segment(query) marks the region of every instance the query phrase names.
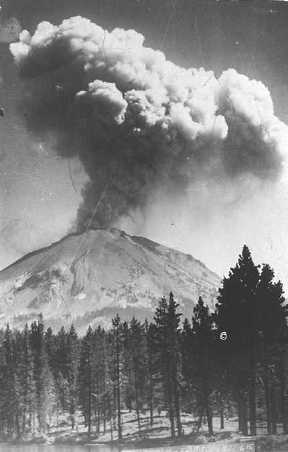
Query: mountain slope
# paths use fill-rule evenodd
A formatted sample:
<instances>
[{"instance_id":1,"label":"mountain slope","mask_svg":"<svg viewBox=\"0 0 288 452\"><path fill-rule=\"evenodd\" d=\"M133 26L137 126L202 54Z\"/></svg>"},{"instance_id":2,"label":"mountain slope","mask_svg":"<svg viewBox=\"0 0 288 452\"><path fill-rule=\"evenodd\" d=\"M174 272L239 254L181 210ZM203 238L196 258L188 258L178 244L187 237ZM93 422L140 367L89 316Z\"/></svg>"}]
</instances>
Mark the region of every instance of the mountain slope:
<instances>
[{"instance_id":1,"label":"mountain slope","mask_svg":"<svg viewBox=\"0 0 288 452\"><path fill-rule=\"evenodd\" d=\"M134 315L142 319L146 317L151 318L160 297L173 291L185 315L191 316L194 305L200 294L208 304L213 305L220 282L220 278L199 261L191 256L163 246L142 237L131 236L121 231L114 229L109 230L93 229L81 234L73 234L48 247L29 254L0 272L0 325L8 322L14 326L22 326L42 313L46 324L57 328L63 324L68 326L72 323L83 332L88 324L107 323L118 311L122 318L129 319Z\"/></svg>"}]
</instances>

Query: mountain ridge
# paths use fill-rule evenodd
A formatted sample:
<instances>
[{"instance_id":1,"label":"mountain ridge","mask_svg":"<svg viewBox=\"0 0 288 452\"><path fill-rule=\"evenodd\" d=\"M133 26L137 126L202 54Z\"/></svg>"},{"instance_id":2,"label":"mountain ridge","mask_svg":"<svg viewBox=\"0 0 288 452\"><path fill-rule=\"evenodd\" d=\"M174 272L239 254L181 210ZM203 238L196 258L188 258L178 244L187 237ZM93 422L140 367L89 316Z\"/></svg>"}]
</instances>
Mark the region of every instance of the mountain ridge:
<instances>
[{"instance_id":1,"label":"mountain ridge","mask_svg":"<svg viewBox=\"0 0 288 452\"><path fill-rule=\"evenodd\" d=\"M196 258L189 253L184 252L177 249L166 246L145 237L136 235L131 235L120 229L114 227L109 229L105 228L98 228L90 227L89 230L92 231L118 231L119 233L129 237L136 241L140 239L141 242L145 243L145 242L153 244L157 246L162 246L166 248L190 257L201 265L206 268L213 273L218 277L217 273L208 268L206 264L201 261L201 260ZM0 279L1 277L1 273L5 271L30 257L32 257L57 245L66 240L67 238L80 236L87 231L82 232L72 232L68 234L56 241L51 243L51 244L29 252L8 265L0 270Z\"/></svg>"},{"instance_id":2,"label":"mountain ridge","mask_svg":"<svg viewBox=\"0 0 288 452\"><path fill-rule=\"evenodd\" d=\"M42 313L47 325L54 327L74 323L82 332L90 324L95 325L99 323L106 325L117 312L126 320L134 315L142 320L147 317L151 319L159 299L173 291L185 316L190 316L200 294L208 304L213 307L220 282L220 278L200 261L191 255L167 247L141 236L130 235L123 231L113 228L109 230L92 228L82 233L72 233L52 244L39 250L35 250L11 264L0 272L0 325L8 321L11 325L19 327L33 320Z\"/></svg>"}]
</instances>

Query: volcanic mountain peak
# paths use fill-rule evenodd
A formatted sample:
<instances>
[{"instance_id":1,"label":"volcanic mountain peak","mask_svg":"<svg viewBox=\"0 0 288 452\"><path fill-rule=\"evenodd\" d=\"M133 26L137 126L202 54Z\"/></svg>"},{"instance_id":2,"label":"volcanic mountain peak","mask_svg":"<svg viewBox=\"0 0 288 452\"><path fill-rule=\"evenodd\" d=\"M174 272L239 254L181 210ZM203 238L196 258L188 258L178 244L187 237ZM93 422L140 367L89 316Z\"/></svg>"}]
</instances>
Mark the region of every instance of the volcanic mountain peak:
<instances>
[{"instance_id":1,"label":"volcanic mountain peak","mask_svg":"<svg viewBox=\"0 0 288 452\"><path fill-rule=\"evenodd\" d=\"M203 264L191 256L164 246L143 237L131 236L117 229L92 229L80 234L71 234L48 247L30 253L0 272L0 323L9 323L14 326L21 326L42 314L47 325L58 328L62 324L67 326L72 323L83 332L89 324L106 323L118 312L123 319L129 319L134 315L140 319L151 318L160 297L173 291L184 315L189 317L200 294L209 305L213 306L220 278Z\"/></svg>"}]
</instances>

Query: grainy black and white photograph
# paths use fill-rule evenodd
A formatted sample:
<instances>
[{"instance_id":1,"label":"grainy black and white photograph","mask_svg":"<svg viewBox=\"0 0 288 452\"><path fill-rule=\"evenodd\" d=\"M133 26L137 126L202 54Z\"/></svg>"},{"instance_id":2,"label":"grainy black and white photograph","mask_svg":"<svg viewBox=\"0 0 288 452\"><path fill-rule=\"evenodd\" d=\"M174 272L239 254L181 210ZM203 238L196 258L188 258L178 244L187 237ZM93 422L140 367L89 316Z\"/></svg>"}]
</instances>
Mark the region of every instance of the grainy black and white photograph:
<instances>
[{"instance_id":1,"label":"grainy black and white photograph","mask_svg":"<svg viewBox=\"0 0 288 452\"><path fill-rule=\"evenodd\" d=\"M288 0L0 0L0 452L273 452L288 451Z\"/></svg>"}]
</instances>

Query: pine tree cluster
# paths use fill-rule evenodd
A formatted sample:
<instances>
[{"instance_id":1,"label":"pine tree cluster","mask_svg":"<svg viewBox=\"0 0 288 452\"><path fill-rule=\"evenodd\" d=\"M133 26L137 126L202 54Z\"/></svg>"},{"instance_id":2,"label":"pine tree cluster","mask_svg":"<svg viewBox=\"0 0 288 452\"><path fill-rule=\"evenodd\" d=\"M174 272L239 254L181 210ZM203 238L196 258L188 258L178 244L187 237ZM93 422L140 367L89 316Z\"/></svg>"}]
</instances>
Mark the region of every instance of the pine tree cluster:
<instances>
[{"instance_id":1,"label":"pine tree cluster","mask_svg":"<svg viewBox=\"0 0 288 452\"><path fill-rule=\"evenodd\" d=\"M72 430L76 430L79 419L83 419L88 436L110 431L111 438L123 439L123 410L133 411L140 433L144 422L152 427L161 412L168 417L172 439L183 434L182 413L190 413L195 421L192 428L198 432L205 418L209 433L213 434L213 420L217 415L224 430L226 418L237 416L239 429L244 435L256 435L259 427L264 425L268 433L288 432L288 331L286 323L286 307L281 283L274 280L274 272L268 265L258 266L254 264L249 250L245 245L237 263L221 286L215 309L212 313L200 297L194 308L192 319L183 319L173 294L160 300L152 322L140 322L134 318L130 322L122 321L118 315L113 318L111 328L107 330L99 326L95 329L89 327L84 337L79 337L73 326L67 331L63 328L57 333L45 328L42 317L21 331L11 330L9 326L0 331L0 437L7 439L48 432L51 425L60 425L64 415L68 419Z\"/></svg>"}]
</instances>

